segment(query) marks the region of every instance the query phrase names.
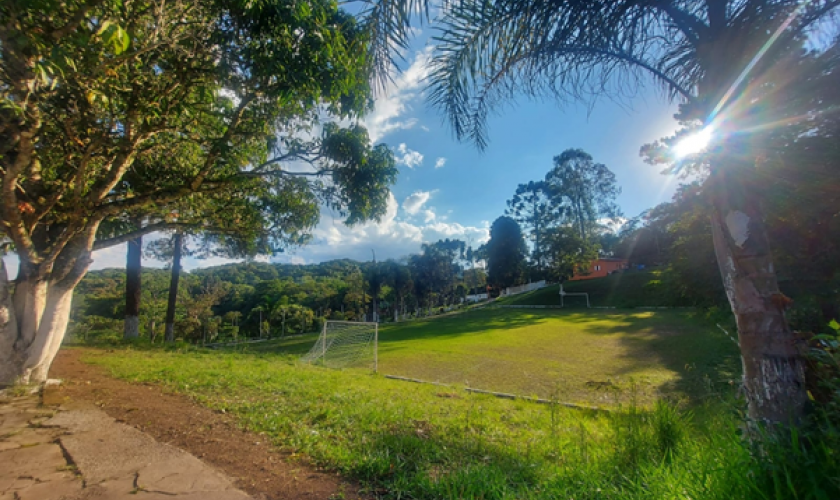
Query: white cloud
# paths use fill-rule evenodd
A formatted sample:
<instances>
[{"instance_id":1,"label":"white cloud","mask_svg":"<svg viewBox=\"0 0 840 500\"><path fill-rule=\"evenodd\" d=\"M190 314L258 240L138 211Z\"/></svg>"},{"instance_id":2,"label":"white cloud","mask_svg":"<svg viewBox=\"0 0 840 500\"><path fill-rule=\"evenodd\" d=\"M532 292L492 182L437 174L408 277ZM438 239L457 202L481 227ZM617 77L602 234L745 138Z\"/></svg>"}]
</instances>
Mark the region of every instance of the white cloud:
<instances>
[{"instance_id":1,"label":"white cloud","mask_svg":"<svg viewBox=\"0 0 840 500\"><path fill-rule=\"evenodd\" d=\"M419 96L421 87L429 72L432 47L428 47L415 53L414 59L410 65L404 72L394 75L391 81L387 86L381 97L377 98L374 104L374 110L366 116L362 121L368 130L372 142L376 143L389 133L397 130L413 128L419 121L415 118L400 119L411 107L409 103Z\"/></svg>"},{"instance_id":2,"label":"white cloud","mask_svg":"<svg viewBox=\"0 0 840 500\"><path fill-rule=\"evenodd\" d=\"M447 159L444 157L438 157L435 163L435 169L438 169L443 167L446 163Z\"/></svg>"},{"instance_id":3,"label":"white cloud","mask_svg":"<svg viewBox=\"0 0 840 500\"><path fill-rule=\"evenodd\" d=\"M405 214L416 216L422 216L423 222L411 222L400 219L400 206L393 194L389 196L386 214L380 222L372 222L349 228L333 215L324 211L320 223L313 232L314 240L310 245L291 252L294 256L299 256L307 262L319 262L332 259L347 258L359 260L371 260L371 249L376 252L377 259L400 258L420 251L421 243L432 242L445 238L454 238L470 241L472 245L476 246L489 240L489 227L479 227L467 226L457 223L449 223L438 221L433 209L422 209L434 192L419 191L406 198L402 206ZM286 260L291 255L286 254Z\"/></svg>"},{"instance_id":4,"label":"white cloud","mask_svg":"<svg viewBox=\"0 0 840 500\"><path fill-rule=\"evenodd\" d=\"M407 197L402 204L403 209L410 215L416 215L430 198L433 193L430 191L416 191Z\"/></svg>"},{"instance_id":5,"label":"white cloud","mask_svg":"<svg viewBox=\"0 0 840 500\"><path fill-rule=\"evenodd\" d=\"M630 219L625 218L627 217L620 216L614 219L606 218L602 218L597 220L597 224L603 227L609 231L614 233L618 233L621 229L624 224Z\"/></svg>"},{"instance_id":6,"label":"white cloud","mask_svg":"<svg viewBox=\"0 0 840 500\"><path fill-rule=\"evenodd\" d=\"M401 143L398 147L397 150L399 154L396 158L396 163L407 166L409 168L414 168L421 165L424 159L424 155L407 147L405 143Z\"/></svg>"}]
</instances>

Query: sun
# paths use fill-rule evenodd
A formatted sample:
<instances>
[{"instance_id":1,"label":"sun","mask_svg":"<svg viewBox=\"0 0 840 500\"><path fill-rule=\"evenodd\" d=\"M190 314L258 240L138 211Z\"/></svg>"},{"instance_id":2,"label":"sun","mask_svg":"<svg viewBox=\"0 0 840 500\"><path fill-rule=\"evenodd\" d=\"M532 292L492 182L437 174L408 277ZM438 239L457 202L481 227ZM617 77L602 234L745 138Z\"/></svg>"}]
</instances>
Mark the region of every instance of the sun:
<instances>
[{"instance_id":1,"label":"sun","mask_svg":"<svg viewBox=\"0 0 840 500\"><path fill-rule=\"evenodd\" d=\"M678 159L704 151L708 146L711 140L713 134L713 130L711 126L709 126L684 138L673 147L673 152Z\"/></svg>"}]
</instances>

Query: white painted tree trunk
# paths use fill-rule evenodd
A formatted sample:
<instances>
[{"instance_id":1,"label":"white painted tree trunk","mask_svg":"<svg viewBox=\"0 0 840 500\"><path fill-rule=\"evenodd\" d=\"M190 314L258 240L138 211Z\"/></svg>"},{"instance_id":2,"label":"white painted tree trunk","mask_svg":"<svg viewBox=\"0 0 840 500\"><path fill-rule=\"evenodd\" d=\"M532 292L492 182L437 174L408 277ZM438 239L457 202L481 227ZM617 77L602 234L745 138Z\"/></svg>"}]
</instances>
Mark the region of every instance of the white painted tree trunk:
<instances>
[{"instance_id":1,"label":"white painted tree trunk","mask_svg":"<svg viewBox=\"0 0 840 500\"><path fill-rule=\"evenodd\" d=\"M20 275L15 287L14 303L18 329L16 347L17 351L24 351L33 343L38 332L39 324L45 308L47 291L47 285L46 281L35 279L27 279Z\"/></svg>"},{"instance_id":2,"label":"white painted tree trunk","mask_svg":"<svg viewBox=\"0 0 840 500\"><path fill-rule=\"evenodd\" d=\"M45 381L52 362L59 349L65 334L70 315L73 289L54 284L48 290L44 312L34 341L27 351L27 356L21 380L24 383L41 383Z\"/></svg>"},{"instance_id":3,"label":"white painted tree trunk","mask_svg":"<svg viewBox=\"0 0 840 500\"><path fill-rule=\"evenodd\" d=\"M45 281L24 280L15 284L14 297L11 293L11 285L4 265L0 263L0 386L18 383L41 383L45 381L52 362L59 349L65 334L70 314L73 290L73 286L48 285Z\"/></svg>"}]
</instances>

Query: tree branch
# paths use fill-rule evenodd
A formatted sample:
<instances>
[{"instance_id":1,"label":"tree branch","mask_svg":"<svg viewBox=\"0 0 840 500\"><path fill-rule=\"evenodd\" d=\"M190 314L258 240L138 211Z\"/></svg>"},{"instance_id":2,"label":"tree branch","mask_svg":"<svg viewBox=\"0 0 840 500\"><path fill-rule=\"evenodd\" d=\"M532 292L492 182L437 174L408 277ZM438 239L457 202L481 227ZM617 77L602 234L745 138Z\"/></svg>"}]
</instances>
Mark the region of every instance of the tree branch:
<instances>
[{"instance_id":1,"label":"tree branch","mask_svg":"<svg viewBox=\"0 0 840 500\"><path fill-rule=\"evenodd\" d=\"M688 101L694 100L694 95L675 81L662 71L630 54L592 47L570 46L564 46L556 49L551 47L550 51L563 52L589 53L621 60L645 70L652 74L656 78L666 84Z\"/></svg>"},{"instance_id":2,"label":"tree branch","mask_svg":"<svg viewBox=\"0 0 840 500\"><path fill-rule=\"evenodd\" d=\"M655 7L668 16L674 24L686 37L692 45L696 45L701 37L709 28L700 19L693 15L676 7L672 0L662 0L657 2Z\"/></svg>"},{"instance_id":3,"label":"tree branch","mask_svg":"<svg viewBox=\"0 0 840 500\"><path fill-rule=\"evenodd\" d=\"M97 240L93 245L92 250L94 251L118 245L156 231L160 231L177 227L183 227L185 224L172 223L168 222L162 222L158 223L155 223L134 231L115 237Z\"/></svg>"},{"instance_id":4,"label":"tree branch","mask_svg":"<svg viewBox=\"0 0 840 500\"><path fill-rule=\"evenodd\" d=\"M230 124L221 138L217 142L217 144L225 144L230 140L235 130L238 126L247 107L256 97L254 94L249 94L241 100L231 120ZM218 146L215 146L209 154L202 168L190 185L191 191L197 191L209 173L216 161L219 155Z\"/></svg>"}]
</instances>

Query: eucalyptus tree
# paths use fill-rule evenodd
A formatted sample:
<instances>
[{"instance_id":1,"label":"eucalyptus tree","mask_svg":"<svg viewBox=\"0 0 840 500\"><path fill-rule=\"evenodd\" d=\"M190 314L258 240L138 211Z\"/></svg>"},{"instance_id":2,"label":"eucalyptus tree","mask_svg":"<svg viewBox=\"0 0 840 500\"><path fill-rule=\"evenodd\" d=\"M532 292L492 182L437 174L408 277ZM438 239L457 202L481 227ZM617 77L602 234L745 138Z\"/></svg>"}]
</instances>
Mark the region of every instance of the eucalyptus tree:
<instances>
[{"instance_id":1,"label":"eucalyptus tree","mask_svg":"<svg viewBox=\"0 0 840 500\"><path fill-rule=\"evenodd\" d=\"M555 205L560 211L561 218L569 221L578 229L580 237L585 240L593 238L599 219L609 219L614 220L622 214L614 200L622 191L617 185L615 175L606 165L594 162L593 157L581 149L569 149L554 158L554 167L547 173L545 183Z\"/></svg>"},{"instance_id":2,"label":"eucalyptus tree","mask_svg":"<svg viewBox=\"0 0 840 500\"><path fill-rule=\"evenodd\" d=\"M507 203L506 215L510 216L530 231L534 246L532 254L532 260L536 267L538 274L542 272L544 257L543 235L547 227L550 227L556 218L556 214L554 210L552 197L549 191L549 185L544 181L531 181L526 184L519 184L514 195Z\"/></svg>"},{"instance_id":3,"label":"eucalyptus tree","mask_svg":"<svg viewBox=\"0 0 840 500\"><path fill-rule=\"evenodd\" d=\"M398 323L400 313L405 315L405 300L412 292L414 287L411 272L407 264L391 260L385 261L386 271L386 282L392 288L395 297L394 312L394 321Z\"/></svg>"},{"instance_id":4,"label":"eucalyptus tree","mask_svg":"<svg viewBox=\"0 0 840 500\"><path fill-rule=\"evenodd\" d=\"M379 322L379 307L378 303L383 286L387 284L387 269L385 263L377 263L374 255L374 260L369 264L364 266L363 272L371 298L372 304L371 317L371 321Z\"/></svg>"},{"instance_id":5,"label":"eucalyptus tree","mask_svg":"<svg viewBox=\"0 0 840 500\"><path fill-rule=\"evenodd\" d=\"M706 153L692 157L709 173L708 189L714 193L713 239L721 275L738 328L744 371L744 384L751 419L773 422L800 421L808 399L804 379L805 364L784 315L784 298L780 294L755 189L745 180L755 168L756 152L750 147L748 130L740 125L762 104L745 95L759 77L773 73L774 65L786 52L800 50L803 40L836 16L840 0L618 0L614 1L456 0L445 5L430 74L430 101L444 113L458 138L470 140L482 147L488 142L487 117L496 106L519 95L589 101L599 97L623 98L652 83L669 99L681 103L678 119L687 126L685 132L666 142L673 145L690 131L703 127L705 138L714 140ZM406 43L411 14L429 3L424 0L382 1L369 11L369 23L398 28L381 30L373 46L385 51L387 47Z\"/></svg>"},{"instance_id":6,"label":"eucalyptus tree","mask_svg":"<svg viewBox=\"0 0 840 500\"><path fill-rule=\"evenodd\" d=\"M168 207L202 202L206 197L237 199L244 205L258 196L267 200L266 209L279 209L269 220L287 237L308 229L292 225L291 235L282 232L287 216L308 200L283 193L305 191L343 214L350 224L382 216L396 172L392 154L385 146L371 147L363 127L344 129L326 123L320 136L315 129L323 119L356 117L370 106L370 66L367 29L329 0L316 0L303 4L272 0L262 2L177 0L167 2L106 0L6 0L0 6L0 235L21 260L13 296L4 267L0 272L0 384L44 380L66 330L72 292L89 267L92 252L186 222L170 215ZM141 227L98 234L105 220L141 219ZM149 182L130 183L128 174L141 163Z\"/></svg>"}]
</instances>

